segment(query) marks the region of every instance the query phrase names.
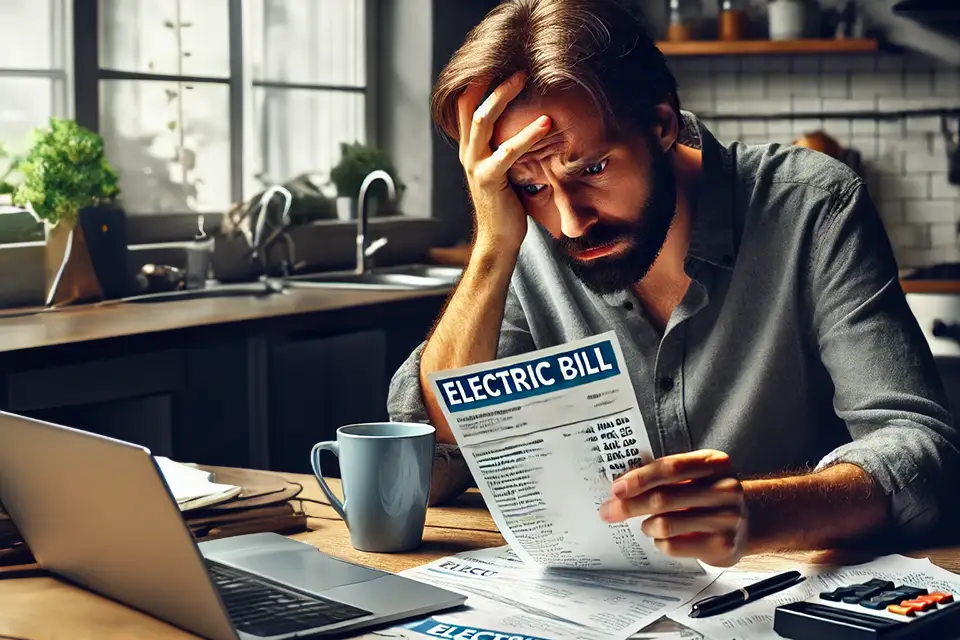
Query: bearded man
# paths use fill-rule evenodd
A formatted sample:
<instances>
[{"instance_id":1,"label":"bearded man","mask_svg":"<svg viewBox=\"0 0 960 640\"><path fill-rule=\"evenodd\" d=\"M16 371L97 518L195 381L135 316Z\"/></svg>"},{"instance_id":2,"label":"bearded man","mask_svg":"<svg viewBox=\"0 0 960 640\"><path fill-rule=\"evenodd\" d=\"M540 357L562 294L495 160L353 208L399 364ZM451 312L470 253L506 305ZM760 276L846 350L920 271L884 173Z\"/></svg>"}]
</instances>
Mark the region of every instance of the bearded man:
<instances>
[{"instance_id":1,"label":"bearded man","mask_svg":"<svg viewBox=\"0 0 960 640\"><path fill-rule=\"evenodd\" d=\"M550 347L614 330L619 340L656 460L618 478L597 517L613 522L645 515L643 530L665 554L732 566L746 553L837 544L886 529L909 534L927 530L938 520L958 466L958 438L931 352L905 300L889 241L863 180L841 163L811 150L777 145L720 144L694 115L681 111L675 79L640 20L615 0L505 0L473 30L438 78L433 101L434 121L457 143L474 209L474 236L469 261L434 328L392 379L388 407L392 420L431 422L441 442L455 443L426 377L431 373Z\"/></svg>"}]
</instances>

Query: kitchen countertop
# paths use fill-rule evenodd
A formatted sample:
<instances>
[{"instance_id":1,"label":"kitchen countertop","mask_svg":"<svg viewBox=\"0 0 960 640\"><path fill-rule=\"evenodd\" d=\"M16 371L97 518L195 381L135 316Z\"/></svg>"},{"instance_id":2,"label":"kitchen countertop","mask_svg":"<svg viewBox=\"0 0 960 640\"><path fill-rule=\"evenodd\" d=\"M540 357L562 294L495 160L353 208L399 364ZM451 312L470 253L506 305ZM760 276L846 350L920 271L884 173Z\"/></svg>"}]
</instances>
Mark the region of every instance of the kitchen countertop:
<instances>
[{"instance_id":1,"label":"kitchen countertop","mask_svg":"<svg viewBox=\"0 0 960 640\"><path fill-rule=\"evenodd\" d=\"M311 288L292 288L282 293L264 297L240 296L143 303L110 301L57 309L34 314L5 317L0 311L0 354L64 345L173 331L207 326L259 321L274 318L331 312L446 296L449 291L444 289L400 291Z\"/></svg>"}]
</instances>

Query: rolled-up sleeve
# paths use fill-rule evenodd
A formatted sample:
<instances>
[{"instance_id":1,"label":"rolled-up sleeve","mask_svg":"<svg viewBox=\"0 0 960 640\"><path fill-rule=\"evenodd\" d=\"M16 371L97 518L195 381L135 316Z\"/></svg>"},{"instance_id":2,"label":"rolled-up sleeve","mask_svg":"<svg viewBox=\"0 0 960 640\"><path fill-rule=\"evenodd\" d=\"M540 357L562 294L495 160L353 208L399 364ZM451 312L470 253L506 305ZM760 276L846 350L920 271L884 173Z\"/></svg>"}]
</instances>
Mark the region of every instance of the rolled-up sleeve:
<instances>
[{"instance_id":1,"label":"rolled-up sleeve","mask_svg":"<svg viewBox=\"0 0 960 640\"><path fill-rule=\"evenodd\" d=\"M822 360L834 384L834 411L848 426L852 441L837 448L819 462L818 470L837 463L851 463L865 470L888 497L892 522L901 533L925 532L940 518L945 498L953 491L960 466L960 442L932 353L900 287L896 261L874 204L861 182L850 186L815 228L805 291Z\"/></svg>"},{"instance_id":2,"label":"rolled-up sleeve","mask_svg":"<svg viewBox=\"0 0 960 640\"><path fill-rule=\"evenodd\" d=\"M429 422L424 402L420 379L420 362L425 342L417 346L392 377L388 392L387 409L391 420L407 422ZM497 358L503 358L534 350L534 344L529 329L524 310L511 283L506 300L503 319L498 342Z\"/></svg>"}]
</instances>

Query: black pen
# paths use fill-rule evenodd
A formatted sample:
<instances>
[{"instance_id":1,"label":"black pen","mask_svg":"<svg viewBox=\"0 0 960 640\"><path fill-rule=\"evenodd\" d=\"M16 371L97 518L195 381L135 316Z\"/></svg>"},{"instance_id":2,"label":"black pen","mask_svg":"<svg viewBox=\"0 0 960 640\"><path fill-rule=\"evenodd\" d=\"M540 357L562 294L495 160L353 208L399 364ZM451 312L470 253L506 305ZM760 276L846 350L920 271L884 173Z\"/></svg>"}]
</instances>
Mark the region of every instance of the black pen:
<instances>
[{"instance_id":1,"label":"black pen","mask_svg":"<svg viewBox=\"0 0 960 640\"><path fill-rule=\"evenodd\" d=\"M729 611L768 595L788 588L800 582L804 579L799 571L789 571L771 577L726 594L710 597L693 604L689 616L693 618L707 617Z\"/></svg>"}]
</instances>

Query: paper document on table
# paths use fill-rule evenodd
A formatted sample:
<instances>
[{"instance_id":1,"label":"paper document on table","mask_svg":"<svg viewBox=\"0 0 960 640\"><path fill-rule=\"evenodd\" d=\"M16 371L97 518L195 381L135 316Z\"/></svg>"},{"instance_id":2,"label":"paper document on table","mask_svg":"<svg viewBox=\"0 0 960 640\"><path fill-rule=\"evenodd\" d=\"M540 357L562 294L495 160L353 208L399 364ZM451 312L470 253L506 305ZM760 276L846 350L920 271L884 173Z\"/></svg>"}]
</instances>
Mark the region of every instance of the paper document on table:
<instances>
[{"instance_id":1,"label":"paper document on table","mask_svg":"<svg viewBox=\"0 0 960 640\"><path fill-rule=\"evenodd\" d=\"M155 456L156 461L167 484L182 512L221 503L236 496L242 491L242 487L213 482L213 474L172 460L162 456Z\"/></svg>"},{"instance_id":2,"label":"paper document on table","mask_svg":"<svg viewBox=\"0 0 960 640\"><path fill-rule=\"evenodd\" d=\"M677 609L668 614L670 618L711 638L737 640L781 640L773 629L775 607L790 603L818 597L819 593L847 585L865 582L874 578L892 581L896 584L918 585L928 589L935 589L960 595L960 576L935 565L927 559L915 559L897 555L888 555L866 563L844 567L809 565L796 568L806 577L804 581L786 590L773 594L729 612L706 618L692 618L688 617L689 608ZM745 572L728 570L703 592L697 596L698 600L732 591L771 576L777 572Z\"/></svg>"},{"instance_id":3,"label":"paper document on table","mask_svg":"<svg viewBox=\"0 0 960 640\"><path fill-rule=\"evenodd\" d=\"M640 528L640 517L616 524L605 523L599 516L599 506L611 496L612 480L630 468L652 460L652 452L632 384L623 366L623 355L614 332L514 357L430 375L432 389L499 530L521 560L544 567L667 572L703 572L695 560L678 560L662 554Z\"/></svg>"},{"instance_id":4,"label":"paper document on table","mask_svg":"<svg viewBox=\"0 0 960 640\"><path fill-rule=\"evenodd\" d=\"M718 569L699 573L658 574L654 573L590 571L539 568L523 563L507 545L447 557L401 573L407 577L469 596L465 608L406 625L406 629L425 635L446 638L495 637L460 632L472 629L502 634L501 638L553 638L592 640L602 638L627 638L674 609L689 602L721 573Z\"/></svg>"}]
</instances>

